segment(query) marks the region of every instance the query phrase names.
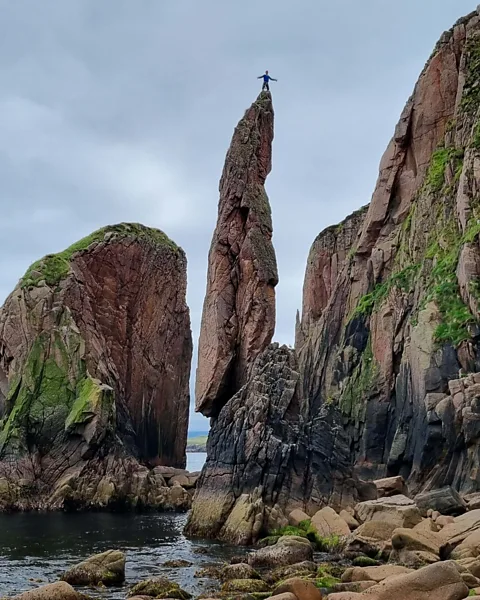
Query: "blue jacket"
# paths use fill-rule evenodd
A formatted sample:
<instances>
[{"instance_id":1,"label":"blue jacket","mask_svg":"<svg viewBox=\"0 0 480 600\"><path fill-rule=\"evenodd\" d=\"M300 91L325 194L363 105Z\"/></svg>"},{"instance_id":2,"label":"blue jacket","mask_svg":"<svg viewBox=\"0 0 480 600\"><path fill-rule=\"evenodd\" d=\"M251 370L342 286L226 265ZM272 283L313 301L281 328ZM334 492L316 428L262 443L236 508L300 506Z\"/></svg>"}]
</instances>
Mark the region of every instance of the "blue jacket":
<instances>
[{"instance_id":1,"label":"blue jacket","mask_svg":"<svg viewBox=\"0 0 480 600\"><path fill-rule=\"evenodd\" d=\"M271 77L267 74L265 74L260 76L259 75L258 79L263 78L264 82L268 83L270 80L275 81L277 81Z\"/></svg>"}]
</instances>

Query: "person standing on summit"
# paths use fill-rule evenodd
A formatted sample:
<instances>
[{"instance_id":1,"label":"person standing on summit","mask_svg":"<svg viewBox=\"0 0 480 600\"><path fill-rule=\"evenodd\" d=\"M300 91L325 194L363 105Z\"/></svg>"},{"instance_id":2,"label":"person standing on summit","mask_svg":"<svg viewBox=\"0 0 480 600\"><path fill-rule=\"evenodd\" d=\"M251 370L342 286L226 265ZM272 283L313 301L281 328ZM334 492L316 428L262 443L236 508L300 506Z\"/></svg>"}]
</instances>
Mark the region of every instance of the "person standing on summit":
<instances>
[{"instance_id":1,"label":"person standing on summit","mask_svg":"<svg viewBox=\"0 0 480 600\"><path fill-rule=\"evenodd\" d=\"M277 79L275 79L269 76L269 73L267 69L265 73L265 74L258 77L258 79L262 79L263 77L263 82L262 91L266 89L268 91L270 91L269 86L269 81L277 81Z\"/></svg>"}]
</instances>

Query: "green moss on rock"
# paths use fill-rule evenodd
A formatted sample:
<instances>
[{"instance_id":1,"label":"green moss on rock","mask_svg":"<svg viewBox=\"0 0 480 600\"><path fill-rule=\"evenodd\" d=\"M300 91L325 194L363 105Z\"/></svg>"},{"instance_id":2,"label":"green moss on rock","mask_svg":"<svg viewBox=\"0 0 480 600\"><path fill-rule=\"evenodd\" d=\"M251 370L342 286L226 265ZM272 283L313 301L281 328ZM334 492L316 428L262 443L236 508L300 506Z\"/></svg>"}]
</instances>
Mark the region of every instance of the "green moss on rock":
<instances>
[{"instance_id":1,"label":"green moss on rock","mask_svg":"<svg viewBox=\"0 0 480 600\"><path fill-rule=\"evenodd\" d=\"M184 252L165 233L160 230L137 224L122 223L117 225L109 226L100 229L76 242L60 253L48 255L31 265L20 282L22 288L34 287L44 280L48 285L53 287L68 276L70 269L70 262L76 253L87 250L94 244L115 239L129 238L142 240L154 245L166 247L175 252Z\"/></svg>"},{"instance_id":2,"label":"green moss on rock","mask_svg":"<svg viewBox=\"0 0 480 600\"><path fill-rule=\"evenodd\" d=\"M138 596L150 596L159 599L171 598L179 600L189 600L192 596L187 592L180 588L179 584L171 581L163 577L160 577L142 581L132 587L128 595L129 597Z\"/></svg>"},{"instance_id":3,"label":"green moss on rock","mask_svg":"<svg viewBox=\"0 0 480 600\"><path fill-rule=\"evenodd\" d=\"M105 394L105 390L100 381L94 379L89 376L80 381L77 387L77 396L75 401L65 422L65 429L68 430L75 426L84 424L90 421L95 415L105 412L110 412L111 409L112 399L109 394Z\"/></svg>"}]
</instances>

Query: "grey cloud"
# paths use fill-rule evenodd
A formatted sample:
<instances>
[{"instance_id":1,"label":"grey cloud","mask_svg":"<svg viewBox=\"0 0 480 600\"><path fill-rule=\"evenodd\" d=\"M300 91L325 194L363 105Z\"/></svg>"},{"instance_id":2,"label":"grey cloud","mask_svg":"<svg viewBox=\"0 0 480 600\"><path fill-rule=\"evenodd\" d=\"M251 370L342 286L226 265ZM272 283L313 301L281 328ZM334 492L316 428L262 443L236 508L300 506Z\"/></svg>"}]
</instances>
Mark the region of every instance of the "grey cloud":
<instances>
[{"instance_id":1,"label":"grey cloud","mask_svg":"<svg viewBox=\"0 0 480 600\"><path fill-rule=\"evenodd\" d=\"M369 201L374 187L379 161L405 102L437 39L457 18L475 8L476 2L461 0L406 0L400 4L383 0L297 0L246 0L241 3L216 0L164 2L160 0L0 0L2 31L0 39L0 169L2 216L0 227L0 298L8 294L29 263L48 252L60 250L95 228L128 219L161 228L186 249L189 261L189 299L195 336L199 329L209 243L216 218L219 177L234 125L259 91L256 76L268 68L279 80L273 89L276 116L274 167L267 186L272 204L279 269L277 340L292 344L296 309L300 307L304 267L310 245L317 233ZM195 414L191 427L204 428L205 420Z\"/></svg>"}]
</instances>

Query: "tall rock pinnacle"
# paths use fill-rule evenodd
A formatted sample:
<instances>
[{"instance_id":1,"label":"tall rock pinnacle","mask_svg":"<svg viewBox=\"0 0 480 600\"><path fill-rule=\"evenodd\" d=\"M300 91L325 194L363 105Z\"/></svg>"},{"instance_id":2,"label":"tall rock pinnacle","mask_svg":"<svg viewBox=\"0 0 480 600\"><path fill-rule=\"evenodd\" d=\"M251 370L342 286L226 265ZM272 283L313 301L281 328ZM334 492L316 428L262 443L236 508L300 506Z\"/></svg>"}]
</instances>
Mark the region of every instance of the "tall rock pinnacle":
<instances>
[{"instance_id":1,"label":"tall rock pinnacle","mask_svg":"<svg viewBox=\"0 0 480 600\"><path fill-rule=\"evenodd\" d=\"M272 243L272 224L270 207L264 185L271 168L272 143L274 135L274 113L270 93L261 93L236 128L228 151L219 189L220 193L217 224L213 236L209 257L207 288L203 311L196 379L196 410L207 416L216 415L228 399L246 382L248 367L272 340L275 324L275 287L278 282L276 259Z\"/></svg>"}]
</instances>

